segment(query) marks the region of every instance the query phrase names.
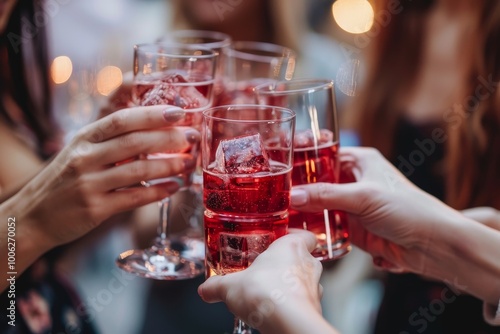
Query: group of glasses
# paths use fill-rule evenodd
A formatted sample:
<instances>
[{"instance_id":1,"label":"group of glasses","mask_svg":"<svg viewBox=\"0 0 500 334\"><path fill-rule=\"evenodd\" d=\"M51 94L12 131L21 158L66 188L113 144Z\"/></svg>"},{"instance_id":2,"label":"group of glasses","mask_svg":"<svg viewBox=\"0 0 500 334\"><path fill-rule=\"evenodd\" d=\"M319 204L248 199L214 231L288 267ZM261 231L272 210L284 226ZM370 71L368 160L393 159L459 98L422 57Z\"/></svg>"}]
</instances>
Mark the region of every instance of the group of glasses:
<instances>
[{"instance_id":1,"label":"group of glasses","mask_svg":"<svg viewBox=\"0 0 500 334\"><path fill-rule=\"evenodd\" d=\"M318 243L312 255L323 261L337 259L350 251L349 232L345 213L325 210L319 213L303 213L289 209L291 186L320 182L338 183L340 169L338 155L339 141L334 89L332 80L312 79L293 79L297 57L294 51L278 45L256 42L232 42L229 36L218 32L186 30L174 32L153 43L134 46L132 103L139 106L160 105L171 105L184 108L186 117L173 126L191 126L202 133L201 142L182 152L166 152L148 155L148 159L162 159L173 155L188 154L197 158L198 164L195 170L164 180L144 180L143 186L174 180L181 184L181 190L191 191L199 201L198 210L194 210L190 233L180 238L172 238L169 234L170 197L165 198L159 203L160 215L157 238L152 246L143 250L128 250L118 256L117 265L125 271L144 277L162 280L176 280L193 278L203 273L208 276L243 270L278 237L285 235L290 227L307 229L316 234ZM234 333L251 333L251 329L241 321L236 321ZM197 222L201 211L204 217L204 231Z\"/></svg>"}]
</instances>

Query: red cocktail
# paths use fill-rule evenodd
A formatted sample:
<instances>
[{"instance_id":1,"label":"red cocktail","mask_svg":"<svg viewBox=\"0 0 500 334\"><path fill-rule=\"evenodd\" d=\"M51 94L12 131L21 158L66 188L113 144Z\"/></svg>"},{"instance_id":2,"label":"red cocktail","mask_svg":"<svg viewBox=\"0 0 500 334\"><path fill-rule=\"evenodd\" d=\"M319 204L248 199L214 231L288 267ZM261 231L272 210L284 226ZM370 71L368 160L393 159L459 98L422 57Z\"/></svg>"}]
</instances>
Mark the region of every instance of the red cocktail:
<instances>
[{"instance_id":1,"label":"red cocktail","mask_svg":"<svg viewBox=\"0 0 500 334\"><path fill-rule=\"evenodd\" d=\"M340 168L338 156L339 147L333 82L326 80L307 80L303 79L270 83L256 87L255 92L259 103L275 105L289 108L296 112L296 129L294 139L294 161L292 175L292 182L294 186L321 182L326 183L339 183L339 176ZM341 211L325 210L314 213L290 210L290 227L306 229L316 234L318 245L312 253L316 258L323 260L337 259L350 251L348 222L346 214Z\"/></svg>"},{"instance_id":2,"label":"red cocktail","mask_svg":"<svg viewBox=\"0 0 500 334\"><path fill-rule=\"evenodd\" d=\"M205 218L205 228L207 255L207 261L216 273L227 273L244 269L252 263L256 256L265 250L271 242L287 233L289 197L291 182L290 169L285 166L271 166L271 170L248 175L226 175L214 170L207 170L204 174L204 200L206 209Z\"/></svg>"},{"instance_id":3,"label":"red cocktail","mask_svg":"<svg viewBox=\"0 0 500 334\"><path fill-rule=\"evenodd\" d=\"M318 242L318 246L312 253L316 258L326 259L335 257L337 250L344 254L343 245L349 242L349 232L346 213L332 210L314 213L302 212L294 210L289 210L290 216L290 227L306 229L316 234ZM317 148L311 147L300 147L305 145L299 141L303 135L298 132L295 137L294 160L294 164L292 174L292 185L298 185L321 182L330 183L339 183L339 177L338 142L328 142L321 144ZM323 132L328 132L328 130L320 130Z\"/></svg>"},{"instance_id":4,"label":"red cocktail","mask_svg":"<svg viewBox=\"0 0 500 334\"><path fill-rule=\"evenodd\" d=\"M204 215L207 276L214 274L222 275L242 270L250 266L257 256L266 250L274 240L286 234L288 229L288 211L292 178L293 141L295 114L289 109L269 106L247 105L227 105L203 111L202 152L203 178L205 211ZM251 333L251 329L239 319L235 324L235 333Z\"/></svg>"}]
</instances>

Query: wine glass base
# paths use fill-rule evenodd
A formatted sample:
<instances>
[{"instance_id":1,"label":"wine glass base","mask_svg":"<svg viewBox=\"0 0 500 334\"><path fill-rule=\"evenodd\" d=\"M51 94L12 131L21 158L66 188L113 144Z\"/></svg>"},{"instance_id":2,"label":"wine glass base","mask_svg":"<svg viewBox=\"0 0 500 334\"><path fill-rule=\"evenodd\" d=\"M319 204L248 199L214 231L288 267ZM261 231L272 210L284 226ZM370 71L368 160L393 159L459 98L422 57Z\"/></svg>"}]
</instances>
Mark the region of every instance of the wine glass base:
<instances>
[{"instance_id":1,"label":"wine glass base","mask_svg":"<svg viewBox=\"0 0 500 334\"><path fill-rule=\"evenodd\" d=\"M117 266L123 270L141 277L160 280L181 280L190 279L198 276L204 272L204 267L202 262L192 260L182 257L162 248L154 246L145 250L129 250L120 254L116 261Z\"/></svg>"},{"instance_id":2,"label":"wine glass base","mask_svg":"<svg viewBox=\"0 0 500 334\"><path fill-rule=\"evenodd\" d=\"M176 237L170 239L170 248L179 253L184 258L200 262L204 262L205 256L205 242L201 238L197 238L189 237L183 236L185 237L174 238Z\"/></svg>"}]
</instances>

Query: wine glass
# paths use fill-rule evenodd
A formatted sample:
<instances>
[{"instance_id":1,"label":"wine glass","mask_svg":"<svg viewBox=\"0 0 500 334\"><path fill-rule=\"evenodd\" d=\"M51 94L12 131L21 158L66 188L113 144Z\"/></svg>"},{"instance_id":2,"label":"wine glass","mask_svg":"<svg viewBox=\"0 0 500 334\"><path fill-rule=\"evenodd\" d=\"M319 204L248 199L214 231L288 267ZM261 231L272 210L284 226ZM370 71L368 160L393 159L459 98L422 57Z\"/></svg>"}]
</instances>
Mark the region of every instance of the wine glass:
<instances>
[{"instance_id":1,"label":"wine glass","mask_svg":"<svg viewBox=\"0 0 500 334\"><path fill-rule=\"evenodd\" d=\"M286 234L288 229L288 210L290 199L295 114L290 109L269 106L247 105L230 105L212 108L203 112L202 155L205 212L204 217L206 252L206 266L215 274L221 275L242 270L248 267L260 253L266 250L274 240ZM251 328L236 317L234 333L251 333Z\"/></svg>"},{"instance_id":2,"label":"wine glass","mask_svg":"<svg viewBox=\"0 0 500 334\"><path fill-rule=\"evenodd\" d=\"M216 67L217 53L212 50L198 47L175 44L156 43L136 45L134 49L134 76L132 93L133 101L136 105L172 105L182 107L186 112L186 117L174 126L190 126L200 130L202 118L202 111L211 106L215 71ZM116 262L119 267L128 272L144 277L162 280L176 280L192 278L203 272L203 263L180 255L171 246L171 242L168 236L169 196L160 202L160 218L157 237L155 243L150 248L142 250L129 250L120 254ZM182 185L181 189L190 186L192 173L184 173L173 177L160 180L144 181L145 187L149 184L174 180ZM158 159L167 158L173 155L189 155L196 157L199 150L198 145L193 145L188 152L166 152L149 155L146 157Z\"/></svg>"},{"instance_id":3,"label":"wine glass","mask_svg":"<svg viewBox=\"0 0 500 334\"><path fill-rule=\"evenodd\" d=\"M246 41L239 41L233 43L229 51L228 61L225 75L227 79L220 95L214 102L214 106L237 104L255 104L253 90L256 85L271 81L292 79L295 68L296 54L293 50L279 45L269 43Z\"/></svg>"},{"instance_id":4,"label":"wine glass","mask_svg":"<svg viewBox=\"0 0 500 334\"><path fill-rule=\"evenodd\" d=\"M185 210L182 211L183 218L188 221L188 229L181 234L183 235L172 236L172 247L184 255L204 262L205 254L205 247L203 237L202 222L203 218L202 187L202 180L201 165L198 159L197 169L192 178L192 183L188 189L189 193L181 194L181 200L185 200L180 204ZM175 30L157 40L161 43L176 43L204 47L215 51L219 54L216 68L214 88L213 89L214 101L218 101L227 80L225 73L227 70L228 54L232 41L230 36L221 32L201 30Z\"/></svg>"},{"instance_id":5,"label":"wine glass","mask_svg":"<svg viewBox=\"0 0 500 334\"><path fill-rule=\"evenodd\" d=\"M292 177L293 186L318 182L339 183L340 164L338 156L339 142L337 116L333 81L320 79L296 79L289 81L283 81L260 85L255 88L257 102L266 105L272 105L290 108L296 113L296 128L294 140L294 163ZM315 233L318 244L312 255L323 261L335 260L347 254L351 249L349 238L349 228L346 213L339 211L326 209L321 212L313 213L308 213L290 210L290 227L305 229Z\"/></svg>"}]
</instances>

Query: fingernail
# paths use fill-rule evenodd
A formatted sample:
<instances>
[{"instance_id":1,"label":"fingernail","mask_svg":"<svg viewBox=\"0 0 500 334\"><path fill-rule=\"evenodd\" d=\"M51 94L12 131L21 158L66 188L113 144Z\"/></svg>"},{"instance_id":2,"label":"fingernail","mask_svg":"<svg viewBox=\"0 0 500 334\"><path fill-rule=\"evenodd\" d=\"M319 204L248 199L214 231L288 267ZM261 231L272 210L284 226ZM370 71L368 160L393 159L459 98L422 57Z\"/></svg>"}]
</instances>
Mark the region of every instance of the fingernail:
<instances>
[{"instance_id":1,"label":"fingernail","mask_svg":"<svg viewBox=\"0 0 500 334\"><path fill-rule=\"evenodd\" d=\"M186 170L190 170L194 168L196 164L196 160L191 158L187 158L189 159L184 159L184 169Z\"/></svg>"},{"instance_id":2,"label":"fingernail","mask_svg":"<svg viewBox=\"0 0 500 334\"><path fill-rule=\"evenodd\" d=\"M191 129L189 129L185 131L186 140L191 144L194 144L199 142L201 138L200 139L200 135L198 131Z\"/></svg>"},{"instance_id":3,"label":"fingernail","mask_svg":"<svg viewBox=\"0 0 500 334\"><path fill-rule=\"evenodd\" d=\"M163 110L163 115L165 120L170 123L173 123L181 119L185 116L185 112L182 109L174 107L170 107Z\"/></svg>"},{"instance_id":4,"label":"fingernail","mask_svg":"<svg viewBox=\"0 0 500 334\"><path fill-rule=\"evenodd\" d=\"M298 189L292 189L291 192L291 204L295 206L301 206L307 203L308 199L307 193L305 191Z\"/></svg>"}]
</instances>

